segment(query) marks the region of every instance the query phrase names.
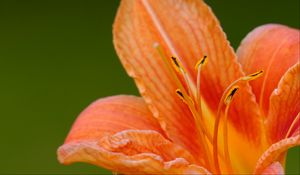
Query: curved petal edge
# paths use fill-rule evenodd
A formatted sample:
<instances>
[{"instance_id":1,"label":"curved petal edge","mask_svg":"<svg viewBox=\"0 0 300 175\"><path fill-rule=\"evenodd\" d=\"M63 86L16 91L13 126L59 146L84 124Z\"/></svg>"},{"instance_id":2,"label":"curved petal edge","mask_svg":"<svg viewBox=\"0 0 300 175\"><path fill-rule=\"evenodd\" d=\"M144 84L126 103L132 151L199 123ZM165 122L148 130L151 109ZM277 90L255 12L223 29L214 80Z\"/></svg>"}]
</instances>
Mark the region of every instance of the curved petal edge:
<instances>
[{"instance_id":1,"label":"curved petal edge","mask_svg":"<svg viewBox=\"0 0 300 175\"><path fill-rule=\"evenodd\" d=\"M75 162L85 162L106 168L116 172L128 174L184 174L188 172L196 174L209 174L209 172L204 168L192 164L193 158L188 152L165 139L158 133L153 131L126 130L109 137L105 137L98 141L96 140L92 141L92 140L67 143L59 148L57 154L58 154L58 158L61 163L68 164Z\"/></svg>"},{"instance_id":2,"label":"curved petal edge","mask_svg":"<svg viewBox=\"0 0 300 175\"><path fill-rule=\"evenodd\" d=\"M278 161L278 160L282 154L286 152L289 148L300 145L300 135L296 135L296 136L284 139L270 146L263 154L259 159L256 166L254 174L259 174L263 172L266 168L274 162Z\"/></svg>"}]
</instances>

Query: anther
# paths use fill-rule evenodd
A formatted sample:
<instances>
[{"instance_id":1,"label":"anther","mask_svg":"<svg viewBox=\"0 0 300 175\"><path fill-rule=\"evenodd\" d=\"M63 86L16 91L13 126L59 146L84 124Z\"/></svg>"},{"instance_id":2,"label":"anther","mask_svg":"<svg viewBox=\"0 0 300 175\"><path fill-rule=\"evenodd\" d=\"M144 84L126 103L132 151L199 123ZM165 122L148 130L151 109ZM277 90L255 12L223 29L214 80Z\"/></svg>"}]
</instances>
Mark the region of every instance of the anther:
<instances>
[{"instance_id":1,"label":"anther","mask_svg":"<svg viewBox=\"0 0 300 175\"><path fill-rule=\"evenodd\" d=\"M235 93L236 93L239 88L238 86L234 86L228 93L225 98L224 100L224 104L227 105L229 105L231 102Z\"/></svg>"},{"instance_id":2,"label":"anther","mask_svg":"<svg viewBox=\"0 0 300 175\"><path fill-rule=\"evenodd\" d=\"M178 90L177 88L176 93L182 101L188 105L189 106L194 106L194 102L191 97L187 95L186 97L179 88Z\"/></svg>"},{"instance_id":3,"label":"anther","mask_svg":"<svg viewBox=\"0 0 300 175\"><path fill-rule=\"evenodd\" d=\"M176 91L176 92L180 97L184 99L184 97L182 93L178 88Z\"/></svg>"},{"instance_id":4,"label":"anther","mask_svg":"<svg viewBox=\"0 0 300 175\"><path fill-rule=\"evenodd\" d=\"M181 64L176 57L172 56L171 59L174 67L176 71L180 72L183 71L185 73L186 72Z\"/></svg>"},{"instance_id":5,"label":"anther","mask_svg":"<svg viewBox=\"0 0 300 175\"><path fill-rule=\"evenodd\" d=\"M178 62L176 57L171 57L172 60L175 65L175 67L179 69L180 67L179 63Z\"/></svg>"},{"instance_id":6,"label":"anther","mask_svg":"<svg viewBox=\"0 0 300 175\"><path fill-rule=\"evenodd\" d=\"M256 72L248 75L242 78L242 80L246 81L250 81L260 77L263 75L263 70Z\"/></svg>"},{"instance_id":7,"label":"anther","mask_svg":"<svg viewBox=\"0 0 300 175\"><path fill-rule=\"evenodd\" d=\"M206 60L207 56L205 54L202 59L201 59L196 63L194 68L196 69L194 70L198 70L198 69L200 65L205 65L206 64Z\"/></svg>"},{"instance_id":8,"label":"anther","mask_svg":"<svg viewBox=\"0 0 300 175\"><path fill-rule=\"evenodd\" d=\"M185 97L184 96L180 89L178 89L177 88L176 93L182 101L186 103Z\"/></svg>"}]
</instances>

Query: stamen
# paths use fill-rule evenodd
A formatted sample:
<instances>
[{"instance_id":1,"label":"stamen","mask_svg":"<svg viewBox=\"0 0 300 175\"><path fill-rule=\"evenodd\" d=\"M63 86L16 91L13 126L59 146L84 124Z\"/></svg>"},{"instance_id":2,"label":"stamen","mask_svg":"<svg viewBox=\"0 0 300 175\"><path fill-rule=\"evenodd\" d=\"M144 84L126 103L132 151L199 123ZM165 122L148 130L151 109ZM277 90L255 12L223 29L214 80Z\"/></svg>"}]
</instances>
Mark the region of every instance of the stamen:
<instances>
[{"instance_id":1,"label":"stamen","mask_svg":"<svg viewBox=\"0 0 300 175\"><path fill-rule=\"evenodd\" d=\"M255 79L261 76L263 72L264 71L258 71L258 72L242 77L236 80L227 87L224 92L219 103L218 108L217 114L215 122L213 140L213 154L215 165L215 170L217 174L221 174L220 169L218 157L218 131L221 115L221 110L222 110L224 105L227 107L231 103L233 95L238 90L234 88L234 87L242 81L250 81ZM225 109L225 114L226 112L226 107ZM227 126L225 128L227 131ZM226 133L228 132L226 131L225 131ZM226 154L225 157L226 159Z\"/></svg>"},{"instance_id":2,"label":"stamen","mask_svg":"<svg viewBox=\"0 0 300 175\"><path fill-rule=\"evenodd\" d=\"M181 93L180 89L177 89L176 92L179 97L183 102L187 104L187 101L186 101L184 96L182 92Z\"/></svg>"},{"instance_id":3,"label":"stamen","mask_svg":"<svg viewBox=\"0 0 300 175\"><path fill-rule=\"evenodd\" d=\"M174 67L176 71L180 72L181 68L185 73L185 69L184 71L183 67L176 57L172 56L171 59Z\"/></svg>"},{"instance_id":4,"label":"stamen","mask_svg":"<svg viewBox=\"0 0 300 175\"><path fill-rule=\"evenodd\" d=\"M205 160L208 167L210 168L212 161L210 155L208 155L209 151L207 143L205 140L206 139L202 136L206 135L207 137L207 133L204 128L204 124L202 120L201 120L199 115L197 111L196 110L193 100L189 96L185 96L180 90L181 89L177 89L176 92L176 93L183 102L186 103L190 110L194 118L196 126L198 133L198 135L204 148L204 154L206 158Z\"/></svg>"},{"instance_id":5,"label":"stamen","mask_svg":"<svg viewBox=\"0 0 300 175\"><path fill-rule=\"evenodd\" d=\"M207 56L205 55L204 54L203 58L198 61L195 65L195 70L199 70L198 69L200 65L205 65L206 64L206 60Z\"/></svg>"},{"instance_id":6,"label":"stamen","mask_svg":"<svg viewBox=\"0 0 300 175\"><path fill-rule=\"evenodd\" d=\"M230 156L228 148L228 128L227 130L228 112L229 108L234 96L239 88L238 86L234 86L229 92L226 97L224 101L225 106L226 105L224 117L224 126L223 131L224 147L224 151L225 161L228 165L229 170L229 174L232 174L233 172L231 163Z\"/></svg>"},{"instance_id":7,"label":"stamen","mask_svg":"<svg viewBox=\"0 0 300 175\"><path fill-rule=\"evenodd\" d=\"M242 78L242 80L249 81L253 80L262 76L263 74L263 70L256 72L252 74L250 74Z\"/></svg>"},{"instance_id":8,"label":"stamen","mask_svg":"<svg viewBox=\"0 0 300 175\"><path fill-rule=\"evenodd\" d=\"M230 90L228 94L227 93L226 97L224 101L225 105L229 105L231 102L234 95L239 88L240 87L236 86L231 89L233 90Z\"/></svg>"},{"instance_id":9,"label":"stamen","mask_svg":"<svg viewBox=\"0 0 300 175\"><path fill-rule=\"evenodd\" d=\"M196 71L197 69L197 74L196 97L196 101L198 104L198 111L200 116L200 120L201 120L203 124L204 122L202 110L201 95L200 84L201 86L201 70L202 66L206 64L206 60L207 56L203 56L203 58L198 61L195 66ZM206 125L204 123L204 127L203 125L207 137L210 142L211 144L212 142L212 136L208 130Z\"/></svg>"}]
</instances>

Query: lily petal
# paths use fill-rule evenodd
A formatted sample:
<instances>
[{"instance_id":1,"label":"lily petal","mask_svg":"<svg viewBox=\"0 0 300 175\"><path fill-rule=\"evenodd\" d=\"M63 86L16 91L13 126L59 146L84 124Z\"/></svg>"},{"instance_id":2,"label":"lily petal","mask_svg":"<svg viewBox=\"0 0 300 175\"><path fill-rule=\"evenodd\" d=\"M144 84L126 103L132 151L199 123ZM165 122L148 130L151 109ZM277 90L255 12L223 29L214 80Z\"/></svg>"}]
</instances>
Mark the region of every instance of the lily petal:
<instances>
[{"instance_id":1,"label":"lily petal","mask_svg":"<svg viewBox=\"0 0 300 175\"><path fill-rule=\"evenodd\" d=\"M162 1L158 0L122 0L114 25L114 43L118 54L124 67L129 75L134 78L140 92L149 106L154 115L159 121L162 127L167 133L170 139L183 146L191 152L200 155L202 151L201 147L201 143L197 142L193 117L186 106L176 96L175 91L178 87L170 74L163 61L157 52L153 47L153 43L160 43L167 57L177 56L193 81L194 83L196 78L196 73L193 69L199 58L205 54L209 56L209 64L206 65L202 74L201 90L208 105L215 114L220 99L223 92L229 84L243 75L239 65L236 60L233 50L230 46L220 26L218 21L208 6L202 0L187 0L183 1L167 0ZM258 121L257 107L254 97L247 86L236 97L230 113L230 120L238 130L252 140L259 140L260 131Z\"/></svg>"},{"instance_id":2,"label":"lily petal","mask_svg":"<svg viewBox=\"0 0 300 175\"><path fill-rule=\"evenodd\" d=\"M193 157L186 151L167 140L160 134L158 132L149 130L126 130L111 136L103 137L102 139L94 138L94 140L82 140L74 142L70 142L60 147L58 151L59 159L61 162L67 164L75 162L85 162L103 167L123 174L183 174L186 172L192 172L202 174L208 174L209 172L203 168L192 164L188 161L193 161Z\"/></svg>"},{"instance_id":3,"label":"lily petal","mask_svg":"<svg viewBox=\"0 0 300 175\"><path fill-rule=\"evenodd\" d=\"M279 162L275 162L273 163L266 168L261 174L264 175L283 175L284 173L284 168L282 166Z\"/></svg>"},{"instance_id":4,"label":"lily petal","mask_svg":"<svg viewBox=\"0 0 300 175\"><path fill-rule=\"evenodd\" d=\"M80 114L73 126L66 140L64 145L59 148L58 153L58 158L61 163L68 164L75 162L85 162L94 164L112 170L119 172L132 174L133 173L166 173L164 172L180 173L186 171L205 171L205 168L191 166L194 161L193 156L183 149L163 137L164 133L157 122L148 109L142 98L131 96L120 95L101 99L92 104Z\"/></svg>"},{"instance_id":5,"label":"lily petal","mask_svg":"<svg viewBox=\"0 0 300 175\"><path fill-rule=\"evenodd\" d=\"M121 2L116 18L113 31L115 48L127 72L135 81L141 94L144 98L150 109L158 120L162 127L166 132L169 138L175 142L183 146L190 151L198 155L201 155L201 146L196 137L196 129L193 118L188 108L178 97L174 91L178 88L169 73L157 51L153 48L153 44L157 42L165 45L164 40L159 33L158 29L153 22L153 16L147 11L148 1L136 0L125 0ZM156 1L160 4L164 4L165 1ZM167 54L171 56L169 52Z\"/></svg>"},{"instance_id":6,"label":"lily petal","mask_svg":"<svg viewBox=\"0 0 300 175\"><path fill-rule=\"evenodd\" d=\"M239 60L242 65L245 72L248 73L259 70L264 70L265 74L263 78L251 82L251 85L256 96L258 101L266 114L267 114L269 103L269 98L272 92L276 87L281 77L287 70L290 67L299 61L300 49L300 33L298 29L293 29L286 26L275 24L270 24L268 25L264 25L255 29L247 35L245 39L242 42L237 52Z\"/></svg>"},{"instance_id":7,"label":"lily petal","mask_svg":"<svg viewBox=\"0 0 300 175\"><path fill-rule=\"evenodd\" d=\"M114 134L121 131L131 129L154 130L162 134L164 134L156 120L152 116L151 112L148 110L147 106L142 98L133 96L123 95L119 95L100 99L93 103L84 110L79 116L73 125L71 130L66 138L65 143L77 141L93 139L92 140L98 139L98 140L105 136Z\"/></svg>"},{"instance_id":8,"label":"lily petal","mask_svg":"<svg viewBox=\"0 0 300 175\"><path fill-rule=\"evenodd\" d=\"M280 159L281 155L285 153L289 148L300 145L300 135L296 135L296 136L284 139L270 146L263 154L259 159L257 163L256 168L254 174L258 174L262 173L265 169L274 162L278 161Z\"/></svg>"},{"instance_id":9,"label":"lily petal","mask_svg":"<svg viewBox=\"0 0 300 175\"><path fill-rule=\"evenodd\" d=\"M295 118L298 114L299 116L300 108L300 62L289 69L284 75L280 81L278 87L273 92L270 98L270 105L269 112L266 124L268 128L269 133L270 137L272 143L276 142L283 138L287 137L287 133L292 126L290 133L291 135L297 128L300 124L299 117ZM298 121L293 122L297 119Z\"/></svg>"}]
</instances>

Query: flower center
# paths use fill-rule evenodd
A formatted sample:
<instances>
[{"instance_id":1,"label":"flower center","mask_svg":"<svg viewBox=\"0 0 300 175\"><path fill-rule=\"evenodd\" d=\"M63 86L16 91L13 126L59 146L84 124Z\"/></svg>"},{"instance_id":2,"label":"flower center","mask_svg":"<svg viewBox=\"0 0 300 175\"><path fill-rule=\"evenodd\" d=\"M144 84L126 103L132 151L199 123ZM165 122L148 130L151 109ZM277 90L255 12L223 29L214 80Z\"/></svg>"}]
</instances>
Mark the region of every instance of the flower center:
<instances>
[{"instance_id":1,"label":"flower center","mask_svg":"<svg viewBox=\"0 0 300 175\"><path fill-rule=\"evenodd\" d=\"M228 168L228 172L231 173L233 172L228 148L228 129L227 125L228 121L228 112L232 101L234 96L240 87L240 83L244 81L250 81L256 79L262 75L263 71L259 71L255 73L242 77L236 80L227 87L224 92L219 102L217 114L215 120L213 136L211 134L208 130L205 120L203 116L201 101L202 101L200 88L201 86L201 72L204 65L206 64L207 56L204 56L196 63L195 68L197 75L196 83L192 80L180 61L175 57L167 58L163 52L159 44L155 44L154 46L163 60L178 88L175 92L178 96L188 107L193 116L197 130L197 134L202 145L204 150L203 154L204 158L204 163L206 168L211 170L214 168L215 173L221 174L219 162L219 158L222 158L226 164ZM221 116L224 116L223 122L223 144L224 142L223 152L219 149L221 149L218 145L218 133Z\"/></svg>"}]
</instances>

